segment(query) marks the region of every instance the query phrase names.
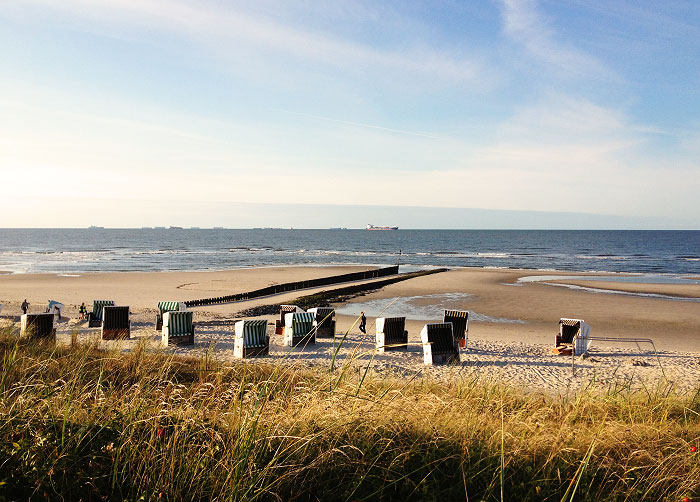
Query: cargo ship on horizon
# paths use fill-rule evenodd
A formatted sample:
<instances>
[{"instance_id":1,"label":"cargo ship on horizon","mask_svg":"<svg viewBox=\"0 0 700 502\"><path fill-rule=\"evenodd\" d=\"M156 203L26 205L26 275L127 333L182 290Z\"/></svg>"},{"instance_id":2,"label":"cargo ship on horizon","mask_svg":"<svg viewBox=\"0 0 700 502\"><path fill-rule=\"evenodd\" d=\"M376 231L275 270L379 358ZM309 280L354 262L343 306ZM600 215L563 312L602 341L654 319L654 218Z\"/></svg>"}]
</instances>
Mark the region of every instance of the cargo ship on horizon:
<instances>
[{"instance_id":1,"label":"cargo ship on horizon","mask_svg":"<svg viewBox=\"0 0 700 502\"><path fill-rule=\"evenodd\" d=\"M367 223L366 230L398 230L398 227L377 226L375 226Z\"/></svg>"}]
</instances>

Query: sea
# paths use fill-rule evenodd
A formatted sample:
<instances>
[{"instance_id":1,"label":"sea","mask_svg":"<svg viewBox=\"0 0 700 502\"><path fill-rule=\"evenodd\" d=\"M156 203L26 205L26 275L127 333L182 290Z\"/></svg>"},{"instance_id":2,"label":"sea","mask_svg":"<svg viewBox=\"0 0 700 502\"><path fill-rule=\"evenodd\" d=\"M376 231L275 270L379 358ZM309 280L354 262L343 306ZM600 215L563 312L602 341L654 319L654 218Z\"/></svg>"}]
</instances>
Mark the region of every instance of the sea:
<instances>
[{"instance_id":1,"label":"sea","mask_svg":"<svg viewBox=\"0 0 700 502\"><path fill-rule=\"evenodd\" d=\"M90 228L86 229L0 229L0 271L17 274L50 273L73 275L94 272L217 270L266 266L339 265L390 265L400 263L403 271L435 267L510 268L580 272L622 272L643 274L649 277L686 278L700 275L700 231L460 230L419 230L371 231L356 229L305 230L301 229L229 229L165 228L119 229Z\"/></svg>"}]
</instances>

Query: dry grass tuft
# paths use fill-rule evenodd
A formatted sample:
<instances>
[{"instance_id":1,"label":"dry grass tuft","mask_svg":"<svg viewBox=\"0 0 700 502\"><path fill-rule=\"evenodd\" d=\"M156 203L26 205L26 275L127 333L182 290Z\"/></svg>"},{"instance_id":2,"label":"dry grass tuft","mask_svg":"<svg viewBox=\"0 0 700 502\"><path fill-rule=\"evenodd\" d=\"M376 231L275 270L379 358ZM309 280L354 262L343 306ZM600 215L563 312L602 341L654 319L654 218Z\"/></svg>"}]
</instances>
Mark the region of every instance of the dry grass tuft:
<instances>
[{"instance_id":1,"label":"dry grass tuft","mask_svg":"<svg viewBox=\"0 0 700 502\"><path fill-rule=\"evenodd\" d=\"M224 366L211 359L185 359L140 348L130 353L105 352L84 345L62 348L21 339L8 331L0 335L0 499L131 500L452 500L675 500L700 496L700 457L689 448L700 445L700 394L682 396L663 386L638 394L621 385L602 395L583 391L560 398L525 392L500 381L459 380L448 385L426 378L410 382L371 375L363 380L355 371L337 371L331 379L322 371L256 361Z\"/></svg>"}]
</instances>

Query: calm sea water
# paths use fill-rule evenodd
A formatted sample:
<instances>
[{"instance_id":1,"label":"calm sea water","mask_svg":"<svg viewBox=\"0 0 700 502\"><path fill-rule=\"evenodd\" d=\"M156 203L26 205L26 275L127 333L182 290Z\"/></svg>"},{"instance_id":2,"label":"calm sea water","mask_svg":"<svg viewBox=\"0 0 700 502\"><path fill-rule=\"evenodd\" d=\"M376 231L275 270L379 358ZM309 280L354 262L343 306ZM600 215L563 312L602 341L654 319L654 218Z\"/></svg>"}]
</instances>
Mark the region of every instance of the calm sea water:
<instances>
[{"instance_id":1,"label":"calm sea water","mask_svg":"<svg viewBox=\"0 0 700 502\"><path fill-rule=\"evenodd\" d=\"M653 274L700 274L700 231L576 231L426 230L375 231L357 230L267 230L189 229L0 229L0 270L22 273L46 272L72 274L102 271L145 271L210 270L257 266L322 264L394 264L400 259L401 264L420 266L525 268L543 270L634 272Z\"/></svg>"}]
</instances>

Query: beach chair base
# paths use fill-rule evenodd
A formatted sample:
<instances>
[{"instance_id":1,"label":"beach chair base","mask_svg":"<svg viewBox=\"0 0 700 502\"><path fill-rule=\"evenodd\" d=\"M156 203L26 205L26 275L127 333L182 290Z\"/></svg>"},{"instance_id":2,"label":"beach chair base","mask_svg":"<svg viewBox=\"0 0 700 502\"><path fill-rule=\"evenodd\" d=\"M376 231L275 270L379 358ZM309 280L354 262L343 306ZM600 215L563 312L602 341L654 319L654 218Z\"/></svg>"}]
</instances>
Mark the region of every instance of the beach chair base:
<instances>
[{"instance_id":1,"label":"beach chair base","mask_svg":"<svg viewBox=\"0 0 700 502\"><path fill-rule=\"evenodd\" d=\"M408 350L408 332L404 330L404 336L400 338L387 339L384 333L376 333L376 348L378 352L382 353L386 351Z\"/></svg>"},{"instance_id":2,"label":"beach chair base","mask_svg":"<svg viewBox=\"0 0 700 502\"><path fill-rule=\"evenodd\" d=\"M156 318L155 327L155 331L158 332L162 331L162 318L161 316L157 316Z\"/></svg>"},{"instance_id":3,"label":"beach chair base","mask_svg":"<svg viewBox=\"0 0 700 502\"><path fill-rule=\"evenodd\" d=\"M170 336L164 337L164 345L168 346L169 345L194 345L194 333L186 335Z\"/></svg>"},{"instance_id":4,"label":"beach chair base","mask_svg":"<svg viewBox=\"0 0 700 502\"><path fill-rule=\"evenodd\" d=\"M334 338L335 336L335 324L333 324L333 326L329 328L323 328L317 329L316 333L316 337L319 338Z\"/></svg>"},{"instance_id":5,"label":"beach chair base","mask_svg":"<svg viewBox=\"0 0 700 502\"><path fill-rule=\"evenodd\" d=\"M284 344L291 347L303 346L316 343L316 334L313 332L306 335L299 336L295 336L292 332L292 328L285 328L284 333Z\"/></svg>"},{"instance_id":6,"label":"beach chair base","mask_svg":"<svg viewBox=\"0 0 700 502\"><path fill-rule=\"evenodd\" d=\"M102 332L102 336L101 336L103 340L113 340L126 339L130 339L130 329L119 329L107 330L103 329Z\"/></svg>"},{"instance_id":7,"label":"beach chair base","mask_svg":"<svg viewBox=\"0 0 700 502\"><path fill-rule=\"evenodd\" d=\"M51 340L55 342L56 334L56 328L54 328L54 315L46 312L41 314L23 314L20 318L21 325L20 328L20 337L25 337L33 339Z\"/></svg>"},{"instance_id":8,"label":"beach chair base","mask_svg":"<svg viewBox=\"0 0 700 502\"><path fill-rule=\"evenodd\" d=\"M278 335L282 335L284 331L284 327L281 322L280 320L276 320L275 323L275 334Z\"/></svg>"},{"instance_id":9,"label":"beach chair base","mask_svg":"<svg viewBox=\"0 0 700 502\"><path fill-rule=\"evenodd\" d=\"M459 353L443 353L433 354L429 348L424 350L424 364L428 365L447 364L457 364L461 363Z\"/></svg>"},{"instance_id":10,"label":"beach chair base","mask_svg":"<svg viewBox=\"0 0 700 502\"><path fill-rule=\"evenodd\" d=\"M269 340L268 345L261 347L243 347L242 349L234 350L234 356L243 359L257 357L263 357L269 355Z\"/></svg>"},{"instance_id":11,"label":"beach chair base","mask_svg":"<svg viewBox=\"0 0 700 502\"><path fill-rule=\"evenodd\" d=\"M459 348L464 349L468 348L467 347L467 339L465 338L461 339L456 339L456 343L457 341L458 343Z\"/></svg>"},{"instance_id":12,"label":"beach chair base","mask_svg":"<svg viewBox=\"0 0 700 502\"><path fill-rule=\"evenodd\" d=\"M100 327L102 326L102 321L97 319L92 319L89 315L88 318L88 326L89 328Z\"/></svg>"}]
</instances>

